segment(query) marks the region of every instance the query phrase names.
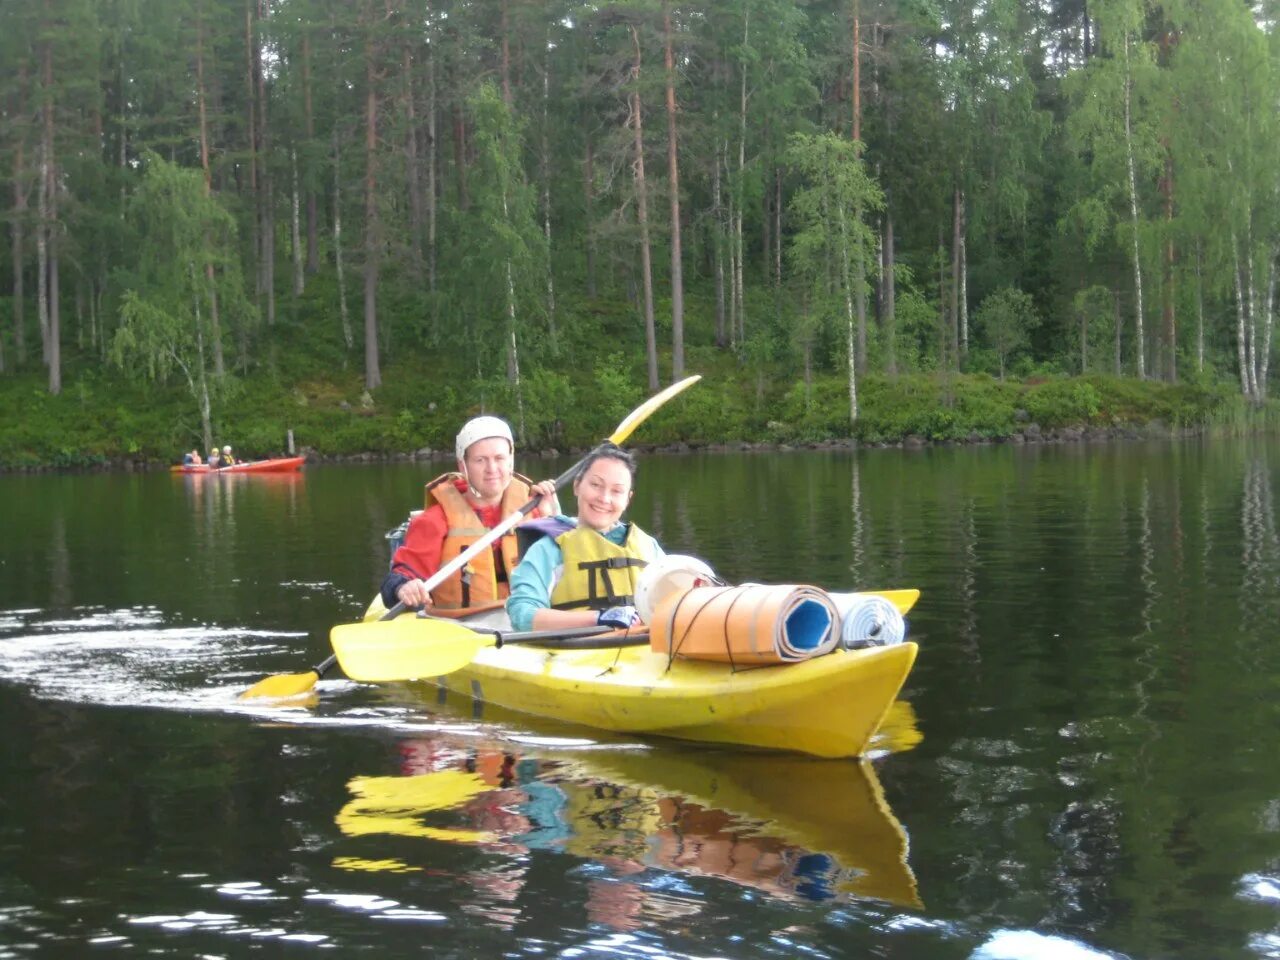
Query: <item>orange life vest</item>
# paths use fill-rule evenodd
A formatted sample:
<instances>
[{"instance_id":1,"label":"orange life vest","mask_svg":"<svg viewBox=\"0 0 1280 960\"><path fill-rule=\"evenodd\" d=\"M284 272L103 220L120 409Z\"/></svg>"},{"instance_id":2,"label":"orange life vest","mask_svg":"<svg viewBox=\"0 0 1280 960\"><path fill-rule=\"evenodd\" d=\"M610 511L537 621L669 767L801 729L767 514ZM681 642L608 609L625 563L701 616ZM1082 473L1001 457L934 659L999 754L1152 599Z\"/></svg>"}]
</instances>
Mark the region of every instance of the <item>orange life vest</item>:
<instances>
[{"instance_id":1,"label":"orange life vest","mask_svg":"<svg viewBox=\"0 0 1280 960\"><path fill-rule=\"evenodd\" d=\"M506 598L509 592L507 578L518 560L517 538L513 527L497 541L505 568L501 580L495 564L493 549L484 550L472 558L459 573L451 576L432 590L433 607L451 609L479 606ZM449 472L426 484L425 506L439 503L445 514L447 529L441 552L441 567L450 562L488 532L472 506L457 488L456 481L463 479L461 473ZM501 517L508 517L531 499L532 480L515 473L500 502ZM544 515L545 507L541 504L528 515L532 518Z\"/></svg>"}]
</instances>

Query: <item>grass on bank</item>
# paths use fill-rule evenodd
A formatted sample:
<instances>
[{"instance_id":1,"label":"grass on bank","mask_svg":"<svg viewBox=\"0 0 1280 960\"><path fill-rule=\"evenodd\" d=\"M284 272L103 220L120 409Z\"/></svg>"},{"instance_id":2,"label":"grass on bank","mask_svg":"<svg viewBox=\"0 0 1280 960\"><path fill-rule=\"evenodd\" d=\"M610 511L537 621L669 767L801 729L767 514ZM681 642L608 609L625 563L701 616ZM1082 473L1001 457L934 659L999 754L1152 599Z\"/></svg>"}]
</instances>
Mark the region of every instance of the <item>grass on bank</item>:
<instances>
[{"instance_id":1,"label":"grass on bank","mask_svg":"<svg viewBox=\"0 0 1280 960\"><path fill-rule=\"evenodd\" d=\"M850 428L847 383L842 375L820 375L808 383L741 367L732 356L709 348L690 349L687 369L704 374L703 382L654 415L632 439L641 445L749 443L811 444L850 438L866 443L893 443L912 436L934 442L1001 440L1036 424L1043 430L1066 427L1188 427L1223 433L1243 433L1280 427L1280 405L1273 401L1258 410L1247 405L1231 384L1197 381L1175 384L1100 376L1001 381L985 375L868 375L859 382L860 417ZM232 444L242 458L282 454L290 428L298 445L323 455L394 454L429 448L448 451L459 423L484 409L521 421L510 386L502 380L473 382L427 370L417 357L387 363L383 387L367 394L359 370L310 364L293 376L269 362L251 377L232 377L215 402L215 442ZM81 468L122 460L172 462L201 441L195 404L183 388L130 381L112 369L71 371L63 394L51 397L36 374L0 377L0 469ZM523 381L523 421L526 450L583 448L601 439L648 394L642 370L615 355L571 372L535 371Z\"/></svg>"}]
</instances>

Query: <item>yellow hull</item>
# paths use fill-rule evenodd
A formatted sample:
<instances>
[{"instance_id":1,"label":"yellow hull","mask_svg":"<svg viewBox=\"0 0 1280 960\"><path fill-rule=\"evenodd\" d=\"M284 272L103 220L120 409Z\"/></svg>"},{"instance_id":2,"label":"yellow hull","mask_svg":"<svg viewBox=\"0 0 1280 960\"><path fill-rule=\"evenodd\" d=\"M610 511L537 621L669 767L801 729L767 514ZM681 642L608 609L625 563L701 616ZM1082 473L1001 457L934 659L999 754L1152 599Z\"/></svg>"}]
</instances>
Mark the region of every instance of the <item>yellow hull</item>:
<instances>
[{"instance_id":1,"label":"yellow hull","mask_svg":"<svg viewBox=\"0 0 1280 960\"><path fill-rule=\"evenodd\" d=\"M734 671L723 664L674 660L641 646L598 650L558 650L515 645L482 649L468 667L434 681L451 691L512 710L606 730L801 752L822 757L852 757L862 755L905 681L918 651L914 642L832 654L799 663Z\"/></svg>"}]
</instances>

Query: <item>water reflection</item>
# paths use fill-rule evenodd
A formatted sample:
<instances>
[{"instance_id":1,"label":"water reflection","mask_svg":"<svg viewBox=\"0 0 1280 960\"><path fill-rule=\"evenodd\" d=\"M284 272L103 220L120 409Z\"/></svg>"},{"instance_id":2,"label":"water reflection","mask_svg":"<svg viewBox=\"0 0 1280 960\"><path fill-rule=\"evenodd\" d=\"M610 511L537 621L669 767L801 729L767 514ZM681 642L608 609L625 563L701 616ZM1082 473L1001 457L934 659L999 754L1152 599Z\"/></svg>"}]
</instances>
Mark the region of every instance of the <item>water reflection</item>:
<instances>
[{"instance_id":1,"label":"water reflection","mask_svg":"<svg viewBox=\"0 0 1280 960\"><path fill-rule=\"evenodd\" d=\"M343 834L355 841L335 858L334 865L346 870L408 873L431 870L433 848L403 843L406 839L475 845L497 858L470 867L462 878L474 893L468 908L496 926L513 924L535 850L580 858L587 875L585 908L590 918L618 930L635 929L657 916L700 913L703 901L681 878L715 878L783 900L838 901L869 899L917 909L922 907L908 861L908 836L887 805L873 765L737 752L632 749L523 754L492 747L465 750L438 738L419 738L400 743L402 776L356 777L347 784L352 796L334 818Z\"/></svg>"}]
</instances>

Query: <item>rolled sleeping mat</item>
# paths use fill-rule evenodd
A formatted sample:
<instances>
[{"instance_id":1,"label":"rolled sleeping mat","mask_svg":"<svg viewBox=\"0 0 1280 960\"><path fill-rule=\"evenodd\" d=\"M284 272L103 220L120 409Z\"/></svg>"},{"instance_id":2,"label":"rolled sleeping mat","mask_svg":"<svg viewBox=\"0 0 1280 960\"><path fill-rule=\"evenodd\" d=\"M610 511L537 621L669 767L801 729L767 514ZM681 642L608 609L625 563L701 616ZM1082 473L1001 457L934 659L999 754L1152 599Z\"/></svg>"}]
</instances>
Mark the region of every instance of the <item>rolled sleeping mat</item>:
<instances>
[{"instance_id":1,"label":"rolled sleeping mat","mask_svg":"<svg viewBox=\"0 0 1280 960\"><path fill-rule=\"evenodd\" d=\"M902 642L906 635L906 623L899 609L886 598L876 594L846 593L833 593L829 595L839 614L839 624L840 646L846 649L856 649L873 646L891 646Z\"/></svg>"},{"instance_id":2,"label":"rolled sleeping mat","mask_svg":"<svg viewBox=\"0 0 1280 960\"><path fill-rule=\"evenodd\" d=\"M826 593L812 586L746 584L738 586L699 587L667 595L657 605L650 626L650 649L670 656L743 665L779 664L802 661L831 652L838 643L838 612Z\"/></svg>"}]
</instances>

